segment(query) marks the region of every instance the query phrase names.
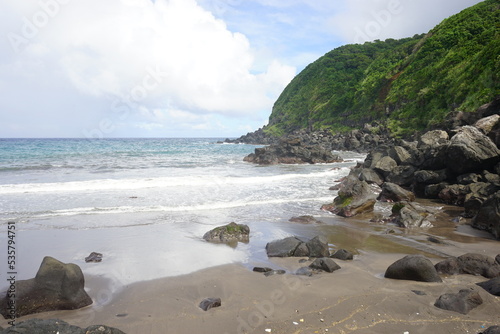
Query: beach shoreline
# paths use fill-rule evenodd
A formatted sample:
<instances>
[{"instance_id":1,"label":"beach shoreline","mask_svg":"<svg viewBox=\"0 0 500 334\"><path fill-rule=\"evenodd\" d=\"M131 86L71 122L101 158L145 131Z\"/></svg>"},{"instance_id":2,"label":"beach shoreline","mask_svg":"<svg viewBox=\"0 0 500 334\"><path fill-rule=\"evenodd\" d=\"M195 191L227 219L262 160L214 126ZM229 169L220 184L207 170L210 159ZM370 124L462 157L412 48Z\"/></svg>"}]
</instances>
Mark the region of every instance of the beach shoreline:
<instances>
[{"instance_id":1,"label":"beach shoreline","mask_svg":"<svg viewBox=\"0 0 500 334\"><path fill-rule=\"evenodd\" d=\"M457 256L470 252L479 253L495 257L498 252L498 241L481 237L480 231L461 227L457 232L452 220L455 207L441 206L442 216L434 229L415 231L405 234L403 230L390 225L370 224L363 217L343 220L319 216L317 224L309 225L288 223L298 237L309 238L316 234L326 236L332 249L345 248L356 253L354 261L335 260L343 268L333 273L322 273L311 277L299 276L292 274L299 268L312 262L305 258L272 258L258 257L254 260L214 266L187 274L126 284L118 288L113 281L101 275L86 275L86 287L95 304L79 310L38 313L20 318L18 322L32 318L52 319L59 318L73 325L84 327L94 324L103 324L117 328L129 334L143 333L264 333L269 330L273 333L350 333L417 333L432 332L455 333L479 333L481 329L500 323L500 300L474 284L487 280L480 276L462 275L443 277L443 283L427 283L386 279L382 276L390 264L408 254L425 254L434 264L447 256ZM466 315L438 309L432 305L441 294L458 291L463 288L472 288L480 294L485 303ZM270 266L274 269L285 269L287 274L268 277L250 270L254 265ZM222 298L222 306L204 312L197 305L208 296ZM435 244L426 240L428 234L442 239L446 244ZM400 233L386 233L386 229L399 230ZM105 257L103 262L92 265L106 267ZM412 290L423 291L425 295L416 295ZM155 258L143 259L152 265ZM7 320L2 320L0 326L7 326ZM237 248L250 246L241 243ZM263 238L258 243L262 248Z\"/></svg>"}]
</instances>

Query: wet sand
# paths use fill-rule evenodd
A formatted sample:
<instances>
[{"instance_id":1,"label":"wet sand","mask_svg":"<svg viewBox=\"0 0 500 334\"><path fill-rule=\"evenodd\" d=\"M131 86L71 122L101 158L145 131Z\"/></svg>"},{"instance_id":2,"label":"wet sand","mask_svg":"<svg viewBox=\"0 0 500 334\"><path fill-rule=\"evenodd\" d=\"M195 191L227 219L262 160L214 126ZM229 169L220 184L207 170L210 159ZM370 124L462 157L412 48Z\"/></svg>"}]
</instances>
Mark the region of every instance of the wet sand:
<instances>
[{"instance_id":1,"label":"wet sand","mask_svg":"<svg viewBox=\"0 0 500 334\"><path fill-rule=\"evenodd\" d=\"M408 254L425 254L434 264L447 256L457 256L469 252L481 253L494 257L500 253L500 242L467 226L456 226L450 220L462 209L443 206L433 229L406 231L393 226L368 223L366 217L342 220L332 217L320 217L321 223L310 225L288 223L296 235L308 238L318 234L326 235L333 249L344 248L356 253L353 261L335 260L343 268L333 273L323 273L310 277L292 275L299 268L311 262L299 263L300 258L270 259L258 256L248 263L217 266L186 275L140 282L125 286L120 292L112 292L114 283L102 276L87 276L87 289L95 304L86 308L73 311L48 312L24 317L17 322L30 318L58 318L76 326L86 327L92 324L104 324L118 328L128 334L203 333L430 333L478 333L491 325L500 325L500 298L489 294L474 283L487 280L482 277L467 275L443 277L443 283L427 283L386 279L382 277L388 265ZM471 288L479 292L484 303L466 315L439 309L432 305L441 294L459 291L464 288ZM287 270L286 274L267 277L251 271L251 267L260 265ZM204 312L197 306L206 297L221 297L223 306ZM442 239L445 244L437 244L426 240L431 235ZM151 265L162 265L150 257ZM412 290L422 291L425 295L417 295ZM6 321L1 321L0 326L6 326Z\"/></svg>"}]
</instances>

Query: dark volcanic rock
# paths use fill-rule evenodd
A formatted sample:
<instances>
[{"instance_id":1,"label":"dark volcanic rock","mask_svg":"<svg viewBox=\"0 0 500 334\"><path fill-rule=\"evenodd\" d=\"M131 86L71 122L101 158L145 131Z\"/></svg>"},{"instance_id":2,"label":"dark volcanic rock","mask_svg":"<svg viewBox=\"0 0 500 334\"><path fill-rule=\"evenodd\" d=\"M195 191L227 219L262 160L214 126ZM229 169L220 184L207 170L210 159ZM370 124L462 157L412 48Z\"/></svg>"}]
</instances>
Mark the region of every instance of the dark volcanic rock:
<instances>
[{"instance_id":1,"label":"dark volcanic rock","mask_svg":"<svg viewBox=\"0 0 500 334\"><path fill-rule=\"evenodd\" d=\"M101 262L103 257L103 254L95 252L91 252L89 256L85 258L85 262Z\"/></svg>"},{"instance_id":2,"label":"dark volcanic rock","mask_svg":"<svg viewBox=\"0 0 500 334\"><path fill-rule=\"evenodd\" d=\"M390 265L386 271L384 276L388 278L404 280L410 280L428 282L442 282L442 281L430 260L421 255L408 255Z\"/></svg>"},{"instance_id":3,"label":"dark volcanic rock","mask_svg":"<svg viewBox=\"0 0 500 334\"><path fill-rule=\"evenodd\" d=\"M353 260L354 257L352 253L344 249L340 249L335 252L335 253L331 255L331 258L334 258L342 260Z\"/></svg>"},{"instance_id":4,"label":"dark volcanic rock","mask_svg":"<svg viewBox=\"0 0 500 334\"><path fill-rule=\"evenodd\" d=\"M401 227L408 228L429 228L433 226L431 222L427 218L430 213L426 211L422 211L418 206L410 202L401 202L395 204L392 209L393 213L393 222Z\"/></svg>"},{"instance_id":5,"label":"dark volcanic rock","mask_svg":"<svg viewBox=\"0 0 500 334\"><path fill-rule=\"evenodd\" d=\"M463 274L480 275L487 278L492 278L500 276L500 265L491 257L481 254L467 253L456 258L452 257L444 260L436 264L435 267L438 272L442 274L450 275Z\"/></svg>"},{"instance_id":6,"label":"dark volcanic rock","mask_svg":"<svg viewBox=\"0 0 500 334\"><path fill-rule=\"evenodd\" d=\"M373 211L377 196L367 182L359 180L354 174L350 174L342 183L337 196L331 206L324 206L322 208L344 217L351 217L363 213Z\"/></svg>"},{"instance_id":7,"label":"dark volcanic rock","mask_svg":"<svg viewBox=\"0 0 500 334\"><path fill-rule=\"evenodd\" d=\"M237 224L233 222L224 226L218 227L207 232L203 237L204 240L211 242L220 242L225 243L238 242L249 242L250 229L247 225L241 224Z\"/></svg>"},{"instance_id":8,"label":"dark volcanic rock","mask_svg":"<svg viewBox=\"0 0 500 334\"><path fill-rule=\"evenodd\" d=\"M378 185L382 185L384 181L383 180L377 172L376 172L372 169L366 168L362 168L359 173L359 177L358 175L359 180L364 181L365 181L369 184L370 184L374 183Z\"/></svg>"},{"instance_id":9,"label":"dark volcanic rock","mask_svg":"<svg viewBox=\"0 0 500 334\"><path fill-rule=\"evenodd\" d=\"M330 256L328 241L322 236L317 236L307 242L306 245L308 249L308 256L311 257L318 257L316 258L326 257Z\"/></svg>"},{"instance_id":10,"label":"dark volcanic rock","mask_svg":"<svg viewBox=\"0 0 500 334\"><path fill-rule=\"evenodd\" d=\"M477 283L477 285L481 287L490 293L496 296L500 296L500 277L496 277L488 281Z\"/></svg>"},{"instance_id":11,"label":"dark volcanic rock","mask_svg":"<svg viewBox=\"0 0 500 334\"><path fill-rule=\"evenodd\" d=\"M415 200L415 195L410 191L404 189L398 185L390 182L385 182L382 186L382 191L377 199L384 202L397 202L406 201L410 202Z\"/></svg>"},{"instance_id":12,"label":"dark volcanic rock","mask_svg":"<svg viewBox=\"0 0 500 334\"><path fill-rule=\"evenodd\" d=\"M483 301L478 292L468 289L462 289L456 294L445 294L440 296L436 301L434 305L439 308L446 310L457 312L463 314L468 314L470 311L483 303Z\"/></svg>"},{"instance_id":13,"label":"dark volcanic rock","mask_svg":"<svg viewBox=\"0 0 500 334\"><path fill-rule=\"evenodd\" d=\"M254 267L253 270L255 272L263 273L268 272L273 270L273 269L266 267Z\"/></svg>"},{"instance_id":14,"label":"dark volcanic rock","mask_svg":"<svg viewBox=\"0 0 500 334\"><path fill-rule=\"evenodd\" d=\"M414 179L414 175L416 171L416 168L412 166L408 166L404 165L406 166L397 166L392 169L392 173L390 174L386 177L386 181L389 182L396 184L400 186L409 186L413 183Z\"/></svg>"},{"instance_id":15,"label":"dark volcanic rock","mask_svg":"<svg viewBox=\"0 0 500 334\"><path fill-rule=\"evenodd\" d=\"M16 334L20 333L33 334L47 334L51 333L70 334L126 334L118 329L102 325L96 325L90 326L84 329L69 324L61 320L55 319L46 320L36 319L30 319L18 323L14 326L8 328L1 331L0 329L0 334Z\"/></svg>"},{"instance_id":16,"label":"dark volcanic rock","mask_svg":"<svg viewBox=\"0 0 500 334\"><path fill-rule=\"evenodd\" d=\"M479 229L485 230L491 233L498 239L500 239L500 190L485 200L485 201L480 207L477 214L472 221L472 226Z\"/></svg>"},{"instance_id":17,"label":"dark volcanic rock","mask_svg":"<svg viewBox=\"0 0 500 334\"><path fill-rule=\"evenodd\" d=\"M478 169L481 165L483 170L492 168L497 163L500 161L500 151L492 141L478 129L471 126L465 126L460 129L456 135L451 138L449 147L447 149L446 154L447 168L457 175L466 174L464 173L473 172Z\"/></svg>"},{"instance_id":18,"label":"dark volcanic rock","mask_svg":"<svg viewBox=\"0 0 500 334\"><path fill-rule=\"evenodd\" d=\"M51 257L45 257L34 279L16 281L16 305L17 317L29 314L55 310L71 310L80 308L92 304L92 300L84 290L84 277L80 267L74 264L65 264ZM0 300L0 312L5 318L9 317L8 300L6 293Z\"/></svg>"},{"instance_id":19,"label":"dark volcanic rock","mask_svg":"<svg viewBox=\"0 0 500 334\"><path fill-rule=\"evenodd\" d=\"M309 267L315 269L322 270L331 273L334 271L341 269L341 267L332 259L330 258L324 257L322 258L318 258L312 263L311 263Z\"/></svg>"},{"instance_id":20,"label":"dark volcanic rock","mask_svg":"<svg viewBox=\"0 0 500 334\"><path fill-rule=\"evenodd\" d=\"M199 307L205 311L207 311L212 308L219 307L221 306L221 299L219 298L207 298L200 302Z\"/></svg>"},{"instance_id":21,"label":"dark volcanic rock","mask_svg":"<svg viewBox=\"0 0 500 334\"><path fill-rule=\"evenodd\" d=\"M289 257L294 256L296 249L304 242L295 237L289 237L287 238L270 242L266 246L266 250L268 257Z\"/></svg>"}]
</instances>

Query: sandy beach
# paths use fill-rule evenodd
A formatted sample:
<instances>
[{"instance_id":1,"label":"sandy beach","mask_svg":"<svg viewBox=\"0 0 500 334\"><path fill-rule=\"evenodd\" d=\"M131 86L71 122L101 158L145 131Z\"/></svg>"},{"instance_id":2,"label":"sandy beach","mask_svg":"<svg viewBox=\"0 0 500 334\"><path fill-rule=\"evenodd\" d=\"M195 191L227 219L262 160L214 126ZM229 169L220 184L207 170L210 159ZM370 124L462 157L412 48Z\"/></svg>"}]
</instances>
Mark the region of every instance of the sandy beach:
<instances>
[{"instance_id":1,"label":"sandy beach","mask_svg":"<svg viewBox=\"0 0 500 334\"><path fill-rule=\"evenodd\" d=\"M390 225L370 224L362 217L354 219L320 218L321 223L310 225L289 223L298 236L308 238L318 234L326 236L333 249L344 248L355 253L354 261L335 260L342 268L332 273L323 273L309 277L293 275L297 269L310 263L308 258L261 258L248 262L216 266L189 274L134 283L115 290L112 282L101 276L86 275L86 287L95 304L83 309L36 314L20 318L17 322L31 318L59 318L71 324L84 327L94 324L105 324L119 329L129 334L192 333L432 333L478 333L490 326L500 324L500 298L491 295L475 284L487 280L481 276L463 275L443 277L443 283L427 283L387 279L382 276L389 265L408 254L424 254L435 264L447 256L458 256L468 252L480 253L495 257L500 251L498 242L465 225L457 227L450 221L461 208L445 206L441 210L431 230L405 231ZM466 315L439 309L432 305L444 293L457 292L464 287L479 291L484 303ZM253 266L266 266L286 270L286 274L267 277L251 270ZM223 305L205 312L198 307L199 303L207 297L220 297ZM427 241L429 234L441 238L446 244L438 244ZM157 261L152 256L144 260L152 263ZM0 326L7 326L6 321L1 321ZM95 265L106 266L106 261ZM396 233L386 233L392 229Z\"/></svg>"}]
</instances>

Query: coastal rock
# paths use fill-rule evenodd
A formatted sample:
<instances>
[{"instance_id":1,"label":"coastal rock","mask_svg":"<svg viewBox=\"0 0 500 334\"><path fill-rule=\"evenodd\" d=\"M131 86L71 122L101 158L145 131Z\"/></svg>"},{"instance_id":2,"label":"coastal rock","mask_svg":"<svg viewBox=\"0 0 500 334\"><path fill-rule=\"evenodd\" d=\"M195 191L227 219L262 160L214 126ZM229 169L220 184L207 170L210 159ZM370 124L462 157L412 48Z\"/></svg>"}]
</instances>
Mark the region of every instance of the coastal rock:
<instances>
[{"instance_id":1,"label":"coastal rock","mask_svg":"<svg viewBox=\"0 0 500 334\"><path fill-rule=\"evenodd\" d=\"M439 308L463 314L468 314L470 311L483 303L483 301L478 292L468 289L462 289L456 294L449 293L441 295L436 301L434 305Z\"/></svg>"},{"instance_id":2,"label":"coastal rock","mask_svg":"<svg viewBox=\"0 0 500 334\"><path fill-rule=\"evenodd\" d=\"M401 227L408 228L429 228L433 226L431 222L427 218L429 215L429 213L425 211L421 211L419 207L411 203L403 202L399 202L394 205L392 209L393 215L393 223Z\"/></svg>"},{"instance_id":3,"label":"coastal rock","mask_svg":"<svg viewBox=\"0 0 500 334\"><path fill-rule=\"evenodd\" d=\"M488 231L493 234L495 238L500 239L500 190L487 199L482 204L478 210L477 215L473 218L472 222L472 226L479 229Z\"/></svg>"},{"instance_id":4,"label":"coastal rock","mask_svg":"<svg viewBox=\"0 0 500 334\"><path fill-rule=\"evenodd\" d=\"M293 217L288 220L291 222L292 222L304 224L312 224L319 223L323 223L312 216L307 216L307 215L305 216Z\"/></svg>"},{"instance_id":5,"label":"coastal rock","mask_svg":"<svg viewBox=\"0 0 500 334\"><path fill-rule=\"evenodd\" d=\"M475 127L479 129L486 135L488 135L497 128L500 123L500 115L496 114L490 116L482 118L475 123L474 126ZM494 139L492 138L490 137L490 139Z\"/></svg>"},{"instance_id":6,"label":"coastal rock","mask_svg":"<svg viewBox=\"0 0 500 334\"><path fill-rule=\"evenodd\" d=\"M422 135L419 139L419 146L425 146L423 145L434 146L441 145L447 143L449 137L447 132L442 130L431 130Z\"/></svg>"},{"instance_id":7,"label":"coastal rock","mask_svg":"<svg viewBox=\"0 0 500 334\"><path fill-rule=\"evenodd\" d=\"M396 184L400 186L411 186L414 180L414 175L416 171L415 167L408 165L404 165L406 166L397 166L393 168L391 174L390 174L386 177L386 181L389 182Z\"/></svg>"},{"instance_id":8,"label":"coastal rock","mask_svg":"<svg viewBox=\"0 0 500 334\"><path fill-rule=\"evenodd\" d=\"M317 236L307 242L306 245L308 249L308 256L311 257L315 257L319 258L326 257L330 256L328 242L325 237L321 236Z\"/></svg>"},{"instance_id":9,"label":"coastal rock","mask_svg":"<svg viewBox=\"0 0 500 334\"><path fill-rule=\"evenodd\" d=\"M382 185L384 181L383 180L377 172L376 172L372 169L366 168L362 168L359 173L358 177L360 181L365 181L369 184L373 184Z\"/></svg>"},{"instance_id":10,"label":"coastal rock","mask_svg":"<svg viewBox=\"0 0 500 334\"><path fill-rule=\"evenodd\" d=\"M500 151L490 138L483 134L478 129L471 126L464 126L458 130L457 134L451 138L449 147L447 149L446 154L447 168L456 175L460 175L470 172L474 172L480 165L482 170L486 170L491 168L500 161Z\"/></svg>"},{"instance_id":11,"label":"coastal rock","mask_svg":"<svg viewBox=\"0 0 500 334\"><path fill-rule=\"evenodd\" d=\"M103 254L95 252L91 252L90 255L85 258L85 262L101 262L103 257Z\"/></svg>"},{"instance_id":12,"label":"coastal rock","mask_svg":"<svg viewBox=\"0 0 500 334\"><path fill-rule=\"evenodd\" d=\"M16 305L17 317L30 314L55 310L71 310L80 308L92 304L92 300L84 290L84 277L80 267L74 264L65 264L51 257L45 257L34 279L16 281ZM0 300L0 313L6 318L10 315L7 307L8 299L6 293Z\"/></svg>"},{"instance_id":13,"label":"coastal rock","mask_svg":"<svg viewBox=\"0 0 500 334\"><path fill-rule=\"evenodd\" d=\"M379 160L377 161L373 167L374 170L379 173L385 177L391 173L393 169L397 166L397 162L389 156L384 156Z\"/></svg>"},{"instance_id":14,"label":"coastal rock","mask_svg":"<svg viewBox=\"0 0 500 334\"><path fill-rule=\"evenodd\" d=\"M437 272L441 274L452 275L462 274L479 275L488 278L492 278L500 276L500 265L491 257L482 254L468 253L457 257L451 257L440 262L435 265Z\"/></svg>"},{"instance_id":15,"label":"coastal rock","mask_svg":"<svg viewBox=\"0 0 500 334\"><path fill-rule=\"evenodd\" d=\"M413 159L411 155L404 147L400 146L394 146L389 150L389 154L391 158L395 161L396 161L397 165L408 165L412 163Z\"/></svg>"},{"instance_id":16,"label":"coastal rock","mask_svg":"<svg viewBox=\"0 0 500 334\"><path fill-rule=\"evenodd\" d=\"M289 237L287 238L270 242L266 246L266 250L268 257L290 257L294 256L296 249L304 242L295 237Z\"/></svg>"},{"instance_id":17,"label":"coastal rock","mask_svg":"<svg viewBox=\"0 0 500 334\"><path fill-rule=\"evenodd\" d=\"M207 298L200 302L199 306L202 310L207 311L212 308L219 307L221 306L221 299L219 298Z\"/></svg>"},{"instance_id":18,"label":"coastal rock","mask_svg":"<svg viewBox=\"0 0 500 334\"><path fill-rule=\"evenodd\" d=\"M469 191L470 192L466 194L464 202L464 210L465 208L464 216L471 218L477 215L482 206L487 200L491 196L495 194L500 188L491 183L479 182L468 184Z\"/></svg>"},{"instance_id":19,"label":"coastal rock","mask_svg":"<svg viewBox=\"0 0 500 334\"><path fill-rule=\"evenodd\" d=\"M300 267L295 273L295 275L308 276L310 277L311 276L317 273L318 273L318 271L313 269L314 268L308 267Z\"/></svg>"},{"instance_id":20,"label":"coastal rock","mask_svg":"<svg viewBox=\"0 0 500 334\"><path fill-rule=\"evenodd\" d=\"M341 269L341 268L333 259L326 257L322 257L324 258L317 258L314 262L310 264L309 268L321 270L331 273L337 270Z\"/></svg>"},{"instance_id":21,"label":"coastal rock","mask_svg":"<svg viewBox=\"0 0 500 334\"><path fill-rule=\"evenodd\" d=\"M337 196L334 200L333 205L329 206L323 206L323 208L340 216L346 217L350 217L367 212L372 212L376 201L376 195L370 187L368 183L364 181L360 181L355 175L350 174L342 183Z\"/></svg>"},{"instance_id":22,"label":"coastal rock","mask_svg":"<svg viewBox=\"0 0 500 334\"><path fill-rule=\"evenodd\" d=\"M15 334L19 333L40 334L50 333L71 334L126 334L118 329L102 325L96 325L90 326L84 329L76 326L70 325L62 320L56 319L45 320L39 319L30 319L18 323L14 326L8 328L1 331L0 329L0 334Z\"/></svg>"},{"instance_id":23,"label":"coastal rock","mask_svg":"<svg viewBox=\"0 0 500 334\"><path fill-rule=\"evenodd\" d=\"M448 176L445 168L441 170L434 171L430 170L420 170L416 172L414 176L415 182L425 184L436 184L446 180Z\"/></svg>"},{"instance_id":24,"label":"coastal rock","mask_svg":"<svg viewBox=\"0 0 500 334\"><path fill-rule=\"evenodd\" d=\"M500 296L500 277L497 277L484 282L477 283L477 285L481 287L491 294L496 296Z\"/></svg>"},{"instance_id":25,"label":"coastal rock","mask_svg":"<svg viewBox=\"0 0 500 334\"><path fill-rule=\"evenodd\" d=\"M389 266L385 273L384 277L393 279L406 280L410 280L426 282L443 282L429 259L421 255L408 255Z\"/></svg>"},{"instance_id":26,"label":"coastal rock","mask_svg":"<svg viewBox=\"0 0 500 334\"><path fill-rule=\"evenodd\" d=\"M236 242L249 242L250 229L247 225L243 224L237 224L233 222L226 225L215 228L211 230L204 234L203 239L209 242L227 243Z\"/></svg>"},{"instance_id":27,"label":"coastal rock","mask_svg":"<svg viewBox=\"0 0 500 334\"><path fill-rule=\"evenodd\" d=\"M331 258L334 258L342 260L353 260L354 257L352 253L344 249L340 249L335 252L335 253L331 255Z\"/></svg>"},{"instance_id":28,"label":"coastal rock","mask_svg":"<svg viewBox=\"0 0 500 334\"><path fill-rule=\"evenodd\" d=\"M415 201L415 195L410 191L404 189L396 184L388 182L385 182L382 186L382 191L379 196L377 200L384 202L392 202L411 201Z\"/></svg>"},{"instance_id":29,"label":"coastal rock","mask_svg":"<svg viewBox=\"0 0 500 334\"><path fill-rule=\"evenodd\" d=\"M253 270L255 272L263 273L272 271L273 269L266 267L254 267Z\"/></svg>"},{"instance_id":30,"label":"coastal rock","mask_svg":"<svg viewBox=\"0 0 500 334\"><path fill-rule=\"evenodd\" d=\"M287 164L302 164L306 163L310 164L321 163L330 163L343 161L338 155L333 155L330 150L328 150L318 145L304 145L299 137L294 137L281 139L279 143L261 148L256 148L255 152L245 157L244 160L245 161L262 165Z\"/></svg>"},{"instance_id":31,"label":"coastal rock","mask_svg":"<svg viewBox=\"0 0 500 334\"><path fill-rule=\"evenodd\" d=\"M456 184L447 186L439 192L438 197L445 203L459 206L463 206L465 202L466 197L469 192L470 188L467 186Z\"/></svg>"}]
</instances>

